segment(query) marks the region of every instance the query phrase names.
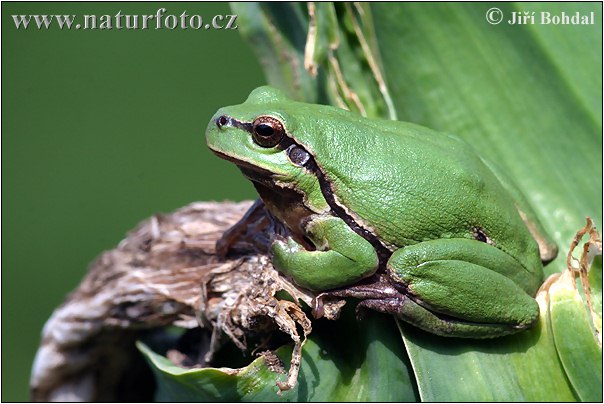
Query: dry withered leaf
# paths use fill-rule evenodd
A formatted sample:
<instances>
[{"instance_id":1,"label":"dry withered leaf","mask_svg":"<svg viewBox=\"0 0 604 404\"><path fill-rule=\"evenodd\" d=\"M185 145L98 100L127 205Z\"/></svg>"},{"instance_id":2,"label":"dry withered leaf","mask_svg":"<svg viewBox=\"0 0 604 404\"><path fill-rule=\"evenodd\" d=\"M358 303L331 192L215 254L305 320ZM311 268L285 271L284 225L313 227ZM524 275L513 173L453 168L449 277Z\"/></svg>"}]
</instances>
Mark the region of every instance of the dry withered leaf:
<instances>
[{"instance_id":1,"label":"dry withered leaf","mask_svg":"<svg viewBox=\"0 0 604 404\"><path fill-rule=\"evenodd\" d=\"M235 240L232 250L237 251L237 256L224 258L216 255L215 244L225 231L242 217L252 202L232 203L199 202L188 205L170 214L154 216L140 224L115 249L103 253L92 265L80 285L53 314L44 327L42 339L32 370L31 387L32 399L38 401L120 401L153 398L126 396L132 389L124 386L124 378L135 373L130 370L141 361L133 342L144 332L172 325L190 329L203 325L213 330L202 359L196 366L205 365L219 347L223 331L241 349L247 348L246 336L249 331L271 332L278 328L294 341L294 356L287 381L279 384L281 389L291 388L296 382L302 344L311 329L311 322L297 304L274 296L283 289L295 300L311 304L313 296L298 288L275 271L260 244L245 239ZM182 355L173 351L168 355L176 361L186 362ZM256 232L268 231L260 226L251 229ZM301 327L303 336L298 334L297 324Z\"/></svg>"}]
</instances>

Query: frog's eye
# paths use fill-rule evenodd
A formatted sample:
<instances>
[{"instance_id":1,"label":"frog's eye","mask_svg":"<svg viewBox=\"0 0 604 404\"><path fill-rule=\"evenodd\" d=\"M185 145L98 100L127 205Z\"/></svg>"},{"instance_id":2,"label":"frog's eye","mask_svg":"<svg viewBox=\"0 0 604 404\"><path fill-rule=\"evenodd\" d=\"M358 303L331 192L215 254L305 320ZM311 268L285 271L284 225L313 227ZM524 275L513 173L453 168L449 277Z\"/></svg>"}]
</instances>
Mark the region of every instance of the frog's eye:
<instances>
[{"instance_id":1,"label":"frog's eye","mask_svg":"<svg viewBox=\"0 0 604 404\"><path fill-rule=\"evenodd\" d=\"M268 116L260 116L254 120L252 134L253 139L259 146L268 148L273 147L280 143L285 133L284 128L281 122L275 118Z\"/></svg>"}]
</instances>

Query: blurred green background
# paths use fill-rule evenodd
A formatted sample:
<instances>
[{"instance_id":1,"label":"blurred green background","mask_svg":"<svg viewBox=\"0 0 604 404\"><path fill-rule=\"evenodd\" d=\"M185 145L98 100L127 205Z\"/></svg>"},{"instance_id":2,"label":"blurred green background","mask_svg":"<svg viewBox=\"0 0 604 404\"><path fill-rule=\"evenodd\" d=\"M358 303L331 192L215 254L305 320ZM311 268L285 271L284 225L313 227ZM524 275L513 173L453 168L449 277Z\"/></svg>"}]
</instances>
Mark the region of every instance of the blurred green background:
<instances>
[{"instance_id":1,"label":"blurred green background","mask_svg":"<svg viewBox=\"0 0 604 404\"><path fill-rule=\"evenodd\" d=\"M85 274L88 264L104 250L111 249L139 222L157 212L168 212L194 201L254 198L255 192L232 165L215 158L205 147L203 132L212 114L221 106L242 102L252 89L265 83L259 65L237 30L150 29L144 30L60 30L56 25L49 29L16 29L11 15L52 14L86 15L153 14L160 8L167 8L166 14L198 14L208 23L213 16L232 14L227 3L2 3L2 313L2 401L27 401L29 373L44 322Z\"/></svg>"}]
</instances>

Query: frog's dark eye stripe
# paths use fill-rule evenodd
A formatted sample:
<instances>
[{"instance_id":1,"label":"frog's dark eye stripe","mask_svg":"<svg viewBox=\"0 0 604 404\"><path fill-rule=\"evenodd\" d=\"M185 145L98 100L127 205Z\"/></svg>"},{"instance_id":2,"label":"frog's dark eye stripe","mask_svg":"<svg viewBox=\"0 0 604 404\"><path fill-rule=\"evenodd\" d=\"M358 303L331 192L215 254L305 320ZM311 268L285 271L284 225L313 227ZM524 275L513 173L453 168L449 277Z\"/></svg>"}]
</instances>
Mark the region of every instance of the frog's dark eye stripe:
<instances>
[{"instance_id":1,"label":"frog's dark eye stripe","mask_svg":"<svg viewBox=\"0 0 604 404\"><path fill-rule=\"evenodd\" d=\"M236 127L251 133L252 131L252 124L248 122L242 122L235 119L226 115L220 115L215 121L216 126L220 129L224 127Z\"/></svg>"},{"instance_id":2,"label":"frog's dark eye stripe","mask_svg":"<svg viewBox=\"0 0 604 404\"><path fill-rule=\"evenodd\" d=\"M291 162L296 165L302 167L310 160L310 154L306 150L294 144L287 149L287 154Z\"/></svg>"},{"instance_id":3,"label":"frog's dark eye stripe","mask_svg":"<svg viewBox=\"0 0 604 404\"><path fill-rule=\"evenodd\" d=\"M252 124L252 136L255 143L262 147L270 148L278 145L285 135L284 127L280 121L273 117L267 116L261 116L256 118Z\"/></svg>"}]
</instances>

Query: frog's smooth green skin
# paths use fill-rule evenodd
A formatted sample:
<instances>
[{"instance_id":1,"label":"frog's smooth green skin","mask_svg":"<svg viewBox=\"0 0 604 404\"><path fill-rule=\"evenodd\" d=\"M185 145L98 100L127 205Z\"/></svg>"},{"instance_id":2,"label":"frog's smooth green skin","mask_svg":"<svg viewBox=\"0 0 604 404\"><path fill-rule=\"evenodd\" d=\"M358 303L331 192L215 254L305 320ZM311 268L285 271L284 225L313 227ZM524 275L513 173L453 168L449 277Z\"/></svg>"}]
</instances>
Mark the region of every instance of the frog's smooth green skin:
<instances>
[{"instance_id":1,"label":"frog's smooth green skin","mask_svg":"<svg viewBox=\"0 0 604 404\"><path fill-rule=\"evenodd\" d=\"M367 119L333 107L294 102L279 91L269 87L262 87L253 91L245 103L220 109L208 125L206 136L208 146L219 156L235 163L254 184L271 215L289 230L288 237L276 236L271 245L274 266L301 286L318 292L340 288L335 294L365 299L363 306L394 314L419 327L440 335L480 338L509 334L532 326L538 317L538 306L533 297L543 278L541 259L550 261L556 253L555 246L545 233L522 195L499 172L495 174L469 146L458 138L409 123ZM375 283L358 282L367 277L380 279Z\"/></svg>"}]
</instances>

